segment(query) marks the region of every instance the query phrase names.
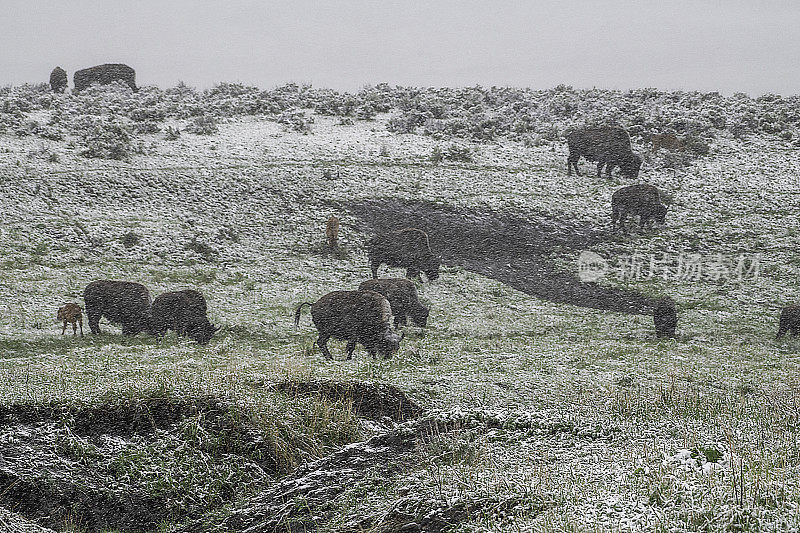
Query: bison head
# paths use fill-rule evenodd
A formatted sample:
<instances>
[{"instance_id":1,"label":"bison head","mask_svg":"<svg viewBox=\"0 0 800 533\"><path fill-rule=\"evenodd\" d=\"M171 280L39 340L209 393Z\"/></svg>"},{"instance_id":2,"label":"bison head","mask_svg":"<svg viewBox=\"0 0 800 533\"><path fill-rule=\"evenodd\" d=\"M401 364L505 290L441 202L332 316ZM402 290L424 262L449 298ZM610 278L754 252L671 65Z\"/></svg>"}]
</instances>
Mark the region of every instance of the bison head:
<instances>
[{"instance_id":1,"label":"bison head","mask_svg":"<svg viewBox=\"0 0 800 533\"><path fill-rule=\"evenodd\" d=\"M632 178L636 178L638 175L641 168L642 162L642 157L635 153L631 153L629 157L620 164L620 168L621 172L625 177Z\"/></svg>"},{"instance_id":2,"label":"bison head","mask_svg":"<svg viewBox=\"0 0 800 533\"><path fill-rule=\"evenodd\" d=\"M410 315L414 323L419 327L426 327L429 314L429 310L421 305L419 307L411 312Z\"/></svg>"},{"instance_id":3,"label":"bison head","mask_svg":"<svg viewBox=\"0 0 800 533\"><path fill-rule=\"evenodd\" d=\"M400 342L406 334L398 335L387 327L377 347L377 351L382 357L387 358L399 350Z\"/></svg>"},{"instance_id":4,"label":"bison head","mask_svg":"<svg viewBox=\"0 0 800 533\"><path fill-rule=\"evenodd\" d=\"M426 275L428 279L432 281L438 279L441 260L437 257L431 254L424 262L421 269Z\"/></svg>"},{"instance_id":5,"label":"bison head","mask_svg":"<svg viewBox=\"0 0 800 533\"><path fill-rule=\"evenodd\" d=\"M196 322L188 326L187 331L187 336L199 344L204 345L208 343L216 332L221 328L219 327L215 327L207 319L205 320Z\"/></svg>"}]
</instances>

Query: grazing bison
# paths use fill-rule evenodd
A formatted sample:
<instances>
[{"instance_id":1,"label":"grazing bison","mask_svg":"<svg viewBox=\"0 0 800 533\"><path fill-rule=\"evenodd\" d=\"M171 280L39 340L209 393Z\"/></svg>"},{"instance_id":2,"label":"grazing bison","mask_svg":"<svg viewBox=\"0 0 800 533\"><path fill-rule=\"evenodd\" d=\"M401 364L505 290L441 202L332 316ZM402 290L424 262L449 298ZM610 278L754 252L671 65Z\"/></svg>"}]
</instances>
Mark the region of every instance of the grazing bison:
<instances>
[{"instance_id":1,"label":"grazing bison","mask_svg":"<svg viewBox=\"0 0 800 533\"><path fill-rule=\"evenodd\" d=\"M367 250L370 262L373 278L377 278L377 272L380 265L384 263L391 267L397 267L406 268L406 277L411 278L420 277L420 271L424 272L429 280L434 280L439 277L440 259L431 252L428 235L424 231L413 228L407 228L373 237L367 244Z\"/></svg>"},{"instance_id":2,"label":"grazing bison","mask_svg":"<svg viewBox=\"0 0 800 533\"><path fill-rule=\"evenodd\" d=\"M657 338L668 337L674 337L677 324L677 316L675 303L670 297L666 297L659 300L655 305L653 314L656 333Z\"/></svg>"},{"instance_id":3,"label":"grazing bison","mask_svg":"<svg viewBox=\"0 0 800 533\"><path fill-rule=\"evenodd\" d=\"M57 321L63 321L62 334L64 334L68 323L71 323L73 328L73 335L77 334L78 325L80 325L81 336L83 336L82 325L82 309L78 304L72 303L67 303L58 310L57 315Z\"/></svg>"},{"instance_id":4,"label":"grazing bison","mask_svg":"<svg viewBox=\"0 0 800 533\"><path fill-rule=\"evenodd\" d=\"M651 136L652 147L652 151L655 152L662 148L669 150L684 150L686 147L686 141L684 138L680 138L674 134L655 134Z\"/></svg>"},{"instance_id":5,"label":"grazing bison","mask_svg":"<svg viewBox=\"0 0 800 533\"><path fill-rule=\"evenodd\" d=\"M301 310L304 305L310 305L313 322L319 333L317 342L325 358L329 360L333 358L327 347L327 342L330 337L347 341L346 351L348 360L350 359L357 343L361 343L374 359L378 353L383 357L388 357L398 350L402 337L393 332L390 326L391 308L389 302L381 295L372 291L335 291L325 295L314 303L304 302L299 305L295 314L295 327L299 324Z\"/></svg>"},{"instance_id":6,"label":"grazing bison","mask_svg":"<svg viewBox=\"0 0 800 533\"><path fill-rule=\"evenodd\" d=\"M120 324L124 335L134 335L143 331L151 332L150 317L150 296L146 287L138 283L123 281L100 280L89 283L84 291L85 309L92 334L100 334L99 319L104 316L111 322Z\"/></svg>"},{"instance_id":7,"label":"grazing bison","mask_svg":"<svg viewBox=\"0 0 800 533\"><path fill-rule=\"evenodd\" d=\"M58 66L51 72L49 81L52 91L56 93L63 93L68 85L68 79L66 71Z\"/></svg>"},{"instance_id":8,"label":"grazing bison","mask_svg":"<svg viewBox=\"0 0 800 533\"><path fill-rule=\"evenodd\" d=\"M167 330L173 330L180 336L186 336L200 344L207 344L219 328L212 325L206 315L207 307L205 299L199 291L193 290L185 290L164 293L155 298L151 306L151 316L153 333L159 337L163 337Z\"/></svg>"},{"instance_id":9,"label":"grazing bison","mask_svg":"<svg viewBox=\"0 0 800 533\"><path fill-rule=\"evenodd\" d=\"M123 64L104 64L80 70L74 73L74 85L76 91L80 91L95 83L102 85L110 84L115 81L119 81L129 86L135 92L138 90L135 83L135 70L128 66Z\"/></svg>"},{"instance_id":10,"label":"grazing bison","mask_svg":"<svg viewBox=\"0 0 800 533\"><path fill-rule=\"evenodd\" d=\"M639 224L642 229L648 220L664 225L667 208L661 203L659 190L654 186L647 184L637 184L621 188L614 192L611 199L612 209L612 230L619 221L619 226L624 232L626 219L630 215L634 217L639 216Z\"/></svg>"},{"instance_id":11,"label":"grazing bison","mask_svg":"<svg viewBox=\"0 0 800 533\"><path fill-rule=\"evenodd\" d=\"M783 308L780 315L778 332L776 338L780 338L787 332L794 336L800 334L800 305L795 304Z\"/></svg>"},{"instance_id":12,"label":"grazing bison","mask_svg":"<svg viewBox=\"0 0 800 533\"><path fill-rule=\"evenodd\" d=\"M339 220L338 217L331 215L327 222L326 231L326 235L329 249L335 249L338 245Z\"/></svg>"},{"instance_id":13,"label":"grazing bison","mask_svg":"<svg viewBox=\"0 0 800 533\"><path fill-rule=\"evenodd\" d=\"M389 301L394 319L395 328L407 324L408 316L418 327L426 327L429 310L420 303L414 283L406 279L398 278L385 278L365 281L359 286L359 290L370 290L381 294Z\"/></svg>"},{"instance_id":14,"label":"grazing bison","mask_svg":"<svg viewBox=\"0 0 800 533\"><path fill-rule=\"evenodd\" d=\"M628 133L623 127L597 127L575 130L565 135L569 146L568 167L568 177L573 167L577 175L581 175L578 168L578 162L581 157L597 162L597 178L601 177L602 166L606 166L607 177L611 178L612 171L615 166L619 167L623 176L630 178L637 178L642 162L642 158L632 151L630 138Z\"/></svg>"}]
</instances>

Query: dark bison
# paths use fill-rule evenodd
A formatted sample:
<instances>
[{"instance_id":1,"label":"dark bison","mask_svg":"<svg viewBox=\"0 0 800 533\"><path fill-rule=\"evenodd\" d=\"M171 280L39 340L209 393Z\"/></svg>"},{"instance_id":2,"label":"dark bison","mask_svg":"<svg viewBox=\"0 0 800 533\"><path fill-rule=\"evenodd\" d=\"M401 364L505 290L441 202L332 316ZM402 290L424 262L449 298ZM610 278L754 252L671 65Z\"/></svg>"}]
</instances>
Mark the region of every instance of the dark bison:
<instances>
[{"instance_id":1,"label":"dark bison","mask_svg":"<svg viewBox=\"0 0 800 533\"><path fill-rule=\"evenodd\" d=\"M85 309L92 334L100 334L99 321L104 315L110 322L120 324L124 335L134 335L143 331L151 332L150 321L150 296L146 287L138 283L123 281L100 280L92 282L85 288L84 293Z\"/></svg>"},{"instance_id":2,"label":"dark bison","mask_svg":"<svg viewBox=\"0 0 800 533\"><path fill-rule=\"evenodd\" d=\"M359 286L359 290L368 290L376 292L382 295L389 301L394 319L395 328L407 324L408 316L418 327L426 327L429 310L420 303L414 283L406 279L398 278L384 278L365 281Z\"/></svg>"},{"instance_id":3,"label":"dark bison","mask_svg":"<svg viewBox=\"0 0 800 533\"><path fill-rule=\"evenodd\" d=\"M346 351L348 360L350 359L357 343L361 343L373 358L378 354L384 357L388 357L399 349L399 344L402 338L392 331L390 324L391 310L389 302L381 295L372 291L335 291L325 295L314 303L304 302L298 306L295 315L295 327L299 324L301 310L304 305L310 305L313 322L319 333L317 342L325 358L333 359L327 347L327 342L330 337L347 341Z\"/></svg>"},{"instance_id":4,"label":"dark bison","mask_svg":"<svg viewBox=\"0 0 800 533\"><path fill-rule=\"evenodd\" d=\"M439 277L440 259L431 252L428 235L424 231L413 228L407 228L373 237L367 244L367 252L369 257L373 278L377 278L378 267L384 263L391 267L397 267L406 268L406 276L411 279L420 276L420 271L424 272L429 280L434 280Z\"/></svg>"},{"instance_id":5,"label":"dark bison","mask_svg":"<svg viewBox=\"0 0 800 533\"><path fill-rule=\"evenodd\" d=\"M569 147L568 166L568 177L573 167L577 175L581 175L578 168L578 162L581 156L588 160L597 162L597 178L601 177L602 166L606 166L606 174L609 179L615 166L619 167L623 176L630 178L637 178L642 162L642 158L632 151L630 138L628 133L623 127L597 127L575 130L565 135Z\"/></svg>"},{"instance_id":6,"label":"dark bison","mask_svg":"<svg viewBox=\"0 0 800 533\"><path fill-rule=\"evenodd\" d=\"M206 315L207 307L205 299L199 291L193 290L185 290L164 293L155 298L151 306L151 316L153 333L161 338L169 330L173 330L180 336L187 336L200 344L207 344L219 328L212 325Z\"/></svg>"},{"instance_id":7,"label":"dark bison","mask_svg":"<svg viewBox=\"0 0 800 533\"><path fill-rule=\"evenodd\" d=\"M783 308L780 315L779 326L776 338L781 337L788 332L792 335L796 335L800 334L800 305L791 305Z\"/></svg>"},{"instance_id":8,"label":"dark bison","mask_svg":"<svg viewBox=\"0 0 800 533\"><path fill-rule=\"evenodd\" d=\"M664 225L667 207L661 203L659 190L654 186L647 184L638 184L624 187L614 192L611 199L612 209L612 229L619 221L619 227L624 230L627 216L639 217L639 224L642 229L648 221Z\"/></svg>"},{"instance_id":9,"label":"dark bison","mask_svg":"<svg viewBox=\"0 0 800 533\"><path fill-rule=\"evenodd\" d=\"M58 310L57 315L57 320L63 322L62 335L64 334L68 323L71 323L73 328L73 335L77 335L77 327L80 325L81 336L83 336L82 325L82 309L78 304L72 303L67 303Z\"/></svg>"},{"instance_id":10,"label":"dark bison","mask_svg":"<svg viewBox=\"0 0 800 533\"><path fill-rule=\"evenodd\" d=\"M68 79L66 71L58 66L51 72L49 81L52 91L56 93L63 93L68 85Z\"/></svg>"},{"instance_id":11,"label":"dark bison","mask_svg":"<svg viewBox=\"0 0 800 533\"><path fill-rule=\"evenodd\" d=\"M123 64L104 64L80 70L74 73L74 85L76 91L80 91L95 83L102 85L110 84L115 81L119 81L125 83L135 92L138 90L135 83L135 72L133 68Z\"/></svg>"},{"instance_id":12,"label":"dark bison","mask_svg":"<svg viewBox=\"0 0 800 533\"><path fill-rule=\"evenodd\" d=\"M677 316L675 303L670 297L666 297L659 300L656 304L653 311L654 323L657 337L674 337L677 324Z\"/></svg>"}]
</instances>

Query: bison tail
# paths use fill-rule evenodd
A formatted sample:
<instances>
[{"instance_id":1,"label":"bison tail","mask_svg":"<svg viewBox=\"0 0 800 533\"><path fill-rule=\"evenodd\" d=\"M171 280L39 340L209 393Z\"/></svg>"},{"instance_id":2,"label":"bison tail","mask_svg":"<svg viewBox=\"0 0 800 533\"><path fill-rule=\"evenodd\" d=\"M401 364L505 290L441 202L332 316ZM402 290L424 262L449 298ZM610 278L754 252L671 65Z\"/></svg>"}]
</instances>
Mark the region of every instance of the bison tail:
<instances>
[{"instance_id":1,"label":"bison tail","mask_svg":"<svg viewBox=\"0 0 800 533\"><path fill-rule=\"evenodd\" d=\"M298 327L300 318L301 310L304 305L308 305L311 306L312 304L308 302L302 302L297 308L295 312L295 327Z\"/></svg>"}]
</instances>

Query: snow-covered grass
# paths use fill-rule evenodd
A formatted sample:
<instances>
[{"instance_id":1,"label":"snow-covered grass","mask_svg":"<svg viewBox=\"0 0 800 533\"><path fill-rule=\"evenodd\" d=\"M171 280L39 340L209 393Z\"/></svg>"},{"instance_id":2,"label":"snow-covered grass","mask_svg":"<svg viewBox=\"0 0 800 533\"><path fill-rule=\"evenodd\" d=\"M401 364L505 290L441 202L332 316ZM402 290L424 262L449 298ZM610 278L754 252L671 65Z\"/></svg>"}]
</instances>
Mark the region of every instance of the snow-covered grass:
<instances>
[{"instance_id":1,"label":"snow-covered grass","mask_svg":"<svg viewBox=\"0 0 800 533\"><path fill-rule=\"evenodd\" d=\"M367 236L345 208L355 201L380 197L428 200L465 210L494 210L522 217L543 213L584 226L608 228L611 192L628 182L595 178L588 163L584 177L566 177L566 144L559 142L530 146L509 140L472 145L472 162L431 161L431 153L450 144L430 137L386 132L386 115L344 126L334 117L315 115L310 135L258 117L228 119L211 136L185 134L170 142L159 133L138 136L147 149L122 161L85 159L78 144L34 137L0 136L0 354L0 397L5 402L60 400L99 401L110 396L146 394L153 390L222 396L252 407L251 399L282 379L366 380L396 385L440 419L454 421L461 429L432 436L376 491L357 484L331 502L341 517L321 525L332 532L352 527L354 517L372 517L374 531L392 508L440 513L469 501L472 514L460 521L461 530L755 530L800 527L799 341L775 341L778 308L798 298L797 180L800 155L791 143L756 135L745 142L720 133L709 155L677 170L661 167L665 156L650 157L639 179L657 185L673 198L665 230L609 237L594 250L609 258L630 253L762 254L761 278L740 283L686 280L609 281L654 294L672 294L679 306L679 339L656 341L650 317L619 314L542 301L457 266L446 266L439 280L419 286L420 295L432 308L428 329L409 328L398 355L374 362L359 348L353 361L325 361L313 345L316 336L306 311L297 330L293 327L294 307L332 290L354 288L370 276L363 245ZM148 337L124 338L108 323L102 338L62 336L54 315L64 301L78 301L87 282L105 278L143 282L153 294L189 287L199 288L208 299L210 320L224 328L206 348L170 336L160 345ZM325 252L325 222L332 213L341 218L339 257ZM554 250L551 259L564 269L575 271L575 250ZM340 179L323 179L325 169L339 169ZM33 156L44 147L60 159ZM333 354L341 356L343 345L332 341Z\"/></svg>"}]
</instances>

